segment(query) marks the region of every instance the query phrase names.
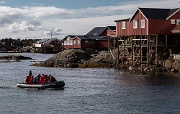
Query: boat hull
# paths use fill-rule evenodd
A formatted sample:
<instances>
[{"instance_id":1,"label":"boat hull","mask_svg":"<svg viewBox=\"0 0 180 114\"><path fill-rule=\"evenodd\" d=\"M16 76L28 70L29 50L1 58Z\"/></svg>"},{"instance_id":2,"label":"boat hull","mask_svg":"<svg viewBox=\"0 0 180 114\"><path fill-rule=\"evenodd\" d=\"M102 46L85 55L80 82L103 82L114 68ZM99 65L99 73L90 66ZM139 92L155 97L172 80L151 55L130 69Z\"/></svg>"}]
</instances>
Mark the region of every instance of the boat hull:
<instances>
[{"instance_id":1,"label":"boat hull","mask_svg":"<svg viewBox=\"0 0 180 114\"><path fill-rule=\"evenodd\" d=\"M65 85L64 81L59 81L55 83L45 84L30 84L20 83L16 84L17 87L22 88L35 88L40 89L53 88L63 88Z\"/></svg>"}]
</instances>

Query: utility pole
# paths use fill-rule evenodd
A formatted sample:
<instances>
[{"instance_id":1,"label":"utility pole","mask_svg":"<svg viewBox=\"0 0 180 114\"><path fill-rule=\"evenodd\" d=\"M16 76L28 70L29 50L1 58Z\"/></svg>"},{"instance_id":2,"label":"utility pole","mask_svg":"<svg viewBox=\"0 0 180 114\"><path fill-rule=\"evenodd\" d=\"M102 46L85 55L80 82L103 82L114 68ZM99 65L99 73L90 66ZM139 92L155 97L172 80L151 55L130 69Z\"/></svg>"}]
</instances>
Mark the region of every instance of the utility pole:
<instances>
[{"instance_id":1,"label":"utility pole","mask_svg":"<svg viewBox=\"0 0 180 114\"><path fill-rule=\"evenodd\" d=\"M52 33L51 35L51 42L52 40Z\"/></svg>"}]
</instances>

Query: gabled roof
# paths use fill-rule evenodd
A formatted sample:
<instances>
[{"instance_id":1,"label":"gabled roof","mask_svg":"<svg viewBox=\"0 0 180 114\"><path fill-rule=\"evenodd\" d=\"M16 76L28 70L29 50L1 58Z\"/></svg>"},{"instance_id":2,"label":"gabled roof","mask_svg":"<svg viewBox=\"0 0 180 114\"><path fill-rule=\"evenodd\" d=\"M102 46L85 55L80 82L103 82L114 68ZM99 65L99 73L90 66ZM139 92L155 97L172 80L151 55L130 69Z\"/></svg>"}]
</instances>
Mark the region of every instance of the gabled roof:
<instances>
[{"instance_id":1,"label":"gabled roof","mask_svg":"<svg viewBox=\"0 0 180 114\"><path fill-rule=\"evenodd\" d=\"M89 38L85 36L87 35L69 35L64 38L65 40L66 38L69 37L72 39L78 38L81 39L87 39Z\"/></svg>"},{"instance_id":2,"label":"gabled roof","mask_svg":"<svg viewBox=\"0 0 180 114\"><path fill-rule=\"evenodd\" d=\"M123 19L115 20L114 22L127 21L131 20L129 19L131 18L125 18L127 19Z\"/></svg>"},{"instance_id":3,"label":"gabled roof","mask_svg":"<svg viewBox=\"0 0 180 114\"><path fill-rule=\"evenodd\" d=\"M107 26L108 29L112 30L116 30L116 26Z\"/></svg>"},{"instance_id":4,"label":"gabled roof","mask_svg":"<svg viewBox=\"0 0 180 114\"><path fill-rule=\"evenodd\" d=\"M77 36L75 35L69 35L66 37L70 37L73 38Z\"/></svg>"},{"instance_id":5,"label":"gabled roof","mask_svg":"<svg viewBox=\"0 0 180 114\"><path fill-rule=\"evenodd\" d=\"M179 8L173 9L167 9L153 8L138 8L138 9L132 17L131 19L136 15L137 11L139 11L144 15L146 19L166 19L170 16L174 14L178 9L179 11Z\"/></svg>"},{"instance_id":6,"label":"gabled roof","mask_svg":"<svg viewBox=\"0 0 180 114\"><path fill-rule=\"evenodd\" d=\"M107 40L109 38L105 36L88 36L88 39L97 40Z\"/></svg>"},{"instance_id":7,"label":"gabled roof","mask_svg":"<svg viewBox=\"0 0 180 114\"><path fill-rule=\"evenodd\" d=\"M78 35L77 37L81 39L85 39L83 40L88 39L90 39L84 35Z\"/></svg>"},{"instance_id":8,"label":"gabled roof","mask_svg":"<svg viewBox=\"0 0 180 114\"><path fill-rule=\"evenodd\" d=\"M91 31L86 34L86 36L99 36L108 28L106 27L95 27L95 28L91 30Z\"/></svg>"}]
</instances>

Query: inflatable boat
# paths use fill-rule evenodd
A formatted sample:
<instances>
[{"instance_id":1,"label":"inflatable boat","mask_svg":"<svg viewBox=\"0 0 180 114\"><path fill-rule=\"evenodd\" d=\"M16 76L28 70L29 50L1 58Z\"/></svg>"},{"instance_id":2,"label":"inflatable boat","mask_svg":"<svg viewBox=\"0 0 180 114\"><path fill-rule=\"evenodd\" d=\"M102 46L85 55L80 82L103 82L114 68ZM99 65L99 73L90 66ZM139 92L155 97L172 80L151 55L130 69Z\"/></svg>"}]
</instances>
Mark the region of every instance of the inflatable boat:
<instances>
[{"instance_id":1,"label":"inflatable boat","mask_svg":"<svg viewBox=\"0 0 180 114\"><path fill-rule=\"evenodd\" d=\"M17 87L22 88L34 88L41 89L52 88L57 89L64 88L65 84L64 81L57 81L59 82L55 82L47 84L32 84L20 83L16 84Z\"/></svg>"}]
</instances>

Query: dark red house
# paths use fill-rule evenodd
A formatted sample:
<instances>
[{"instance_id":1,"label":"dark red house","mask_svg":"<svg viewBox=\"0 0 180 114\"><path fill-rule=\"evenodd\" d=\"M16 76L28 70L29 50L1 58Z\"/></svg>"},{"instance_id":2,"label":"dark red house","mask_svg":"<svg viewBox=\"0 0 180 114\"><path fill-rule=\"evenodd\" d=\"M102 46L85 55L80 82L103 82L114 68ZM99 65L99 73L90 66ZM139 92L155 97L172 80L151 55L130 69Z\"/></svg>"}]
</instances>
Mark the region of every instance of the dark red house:
<instances>
[{"instance_id":1,"label":"dark red house","mask_svg":"<svg viewBox=\"0 0 180 114\"><path fill-rule=\"evenodd\" d=\"M63 41L64 42L63 47L66 49L82 49L99 50L107 50L108 48L108 36L113 35L115 35L116 27L114 26L108 26L106 27L96 27L89 32L85 35L69 35L64 38Z\"/></svg>"},{"instance_id":2,"label":"dark red house","mask_svg":"<svg viewBox=\"0 0 180 114\"><path fill-rule=\"evenodd\" d=\"M173 28L180 24L180 10L179 8L173 9L168 9L150 8L138 8L137 10L132 17L128 19L116 20L115 23L116 21L117 32L117 36L121 36L140 35L150 35L159 34L157 35L165 34L167 35L172 33Z\"/></svg>"},{"instance_id":3,"label":"dark red house","mask_svg":"<svg viewBox=\"0 0 180 114\"><path fill-rule=\"evenodd\" d=\"M94 48L95 47L95 43L94 40L89 38L84 35L70 35L66 36L63 40L64 42L63 47L66 49L85 49Z\"/></svg>"}]
</instances>

